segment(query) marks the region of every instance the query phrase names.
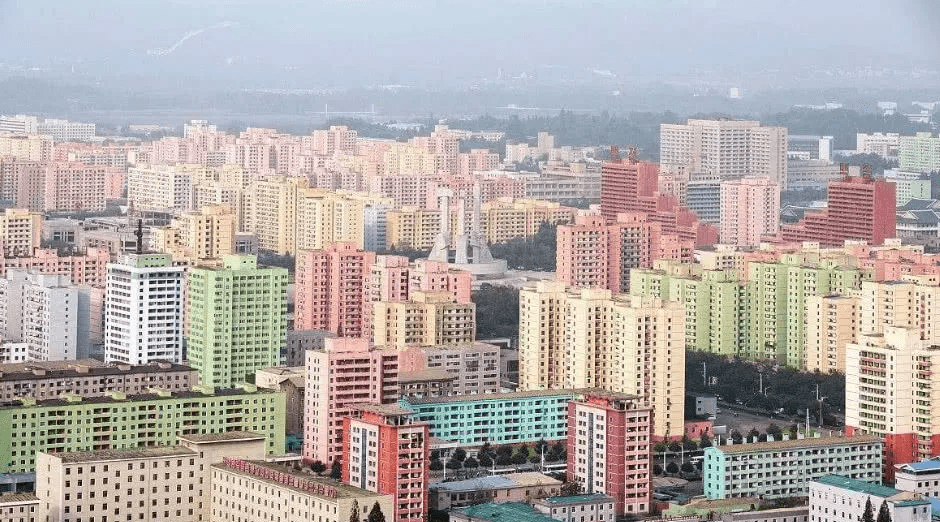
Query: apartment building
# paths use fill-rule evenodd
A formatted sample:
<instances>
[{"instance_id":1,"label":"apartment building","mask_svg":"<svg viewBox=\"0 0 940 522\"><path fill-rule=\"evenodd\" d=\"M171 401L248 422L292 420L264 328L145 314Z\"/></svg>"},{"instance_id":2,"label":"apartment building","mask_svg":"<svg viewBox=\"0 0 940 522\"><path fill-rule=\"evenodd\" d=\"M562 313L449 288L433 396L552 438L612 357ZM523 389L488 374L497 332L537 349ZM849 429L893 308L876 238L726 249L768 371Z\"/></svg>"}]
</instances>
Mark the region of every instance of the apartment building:
<instances>
[{"instance_id":1,"label":"apartment building","mask_svg":"<svg viewBox=\"0 0 940 522\"><path fill-rule=\"evenodd\" d=\"M212 259L220 259L224 256L233 254L236 228L236 216L230 207L213 205L201 207L198 211L180 213L174 217L169 226L151 229L150 239L152 248L157 251L172 254L174 258L193 263L199 260Z\"/></svg>"},{"instance_id":2,"label":"apartment building","mask_svg":"<svg viewBox=\"0 0 940 522\"><path fill-rule=\"evenodd\" d=\"M521 390L561 388L600 388L639 396L653 407L654 435L661 438L679 437L683 434L684 412L685 310L681 303L663 301L656 298L613 294L607 290L568 288L561 282L543 281L523 288L520 292L519 382Z\"/></svg>"},{"instance_id":3,"label":"apartment building","mask_svg":"<svg viewBox=\"0 0 940 522\"><path fill-rule=\"evenodd\" d=\"M540 440L562 440L567 438L568 414L568 402L579 397L578 391L557 389L536 391L495 393L482 395L458 395L446 397L402 398L400 405L414 412L415 420L429 423L431 437L455 441L462 446L479 446L487 442L491 444L530 443Z\"/></svg>"},{"instance_id":4,"label":"apartment building","mask_svg":"<svg viewBox=\"0 0 940 522\"><path fill-rule=\"evenodd\" d=\"M255 375L255 383L258 387L284 393L286 405L286 424L285 428L287 434L302 434L304 419L304 388L306 379L305 366L294 367L279 366L256 370Z\"/></svg>"},{"instance_id":5,"label":"apartment building","mask_svg":"<svg viewBox=\"0 0 940 522\"><path fill-rule=\"evenodd\" d=\"M26 343L27 360L33 361L64 360L76 359L78 355L78 340L80 310L79 292L65 276L53 275L18 269L8 270L6 278L0 280L0 335L5 341Z\"/></svg>"},{"instance_id":6,"label":"apartment building","mask_svg":"<svg viewBox=\"0 0 940 522\"><path fill-rule=\"evenodd\" d=\"M55 249L34 249L29 257L0 257L0 277L5 277L7 272L11 269L37 270L41 273L67 276L74 285L87 285L103 287L106 283L107 266L111 259L110 253L105 249L91 247L86 249L84 255L70 255L60 256Z\"/></svg>"},{"instance_id":7,"label":"apartment building","mask_svg":"<svg viewBox=\"0 0 940 522\"><path fill-rule=\"evenodd\" d=\"M780 184L770 178L746 177L744 178L724 181L720 186L720 237L723 244L746 246L754 246L759 244L765 236L775 236L779 230L780 192Z\"/></svg>"},{"instance_id":8,"label":"apartment building","mask_svg":"<svg viewBox=\"0 0 940 522\"><path fill-rule=\"evenodd\" d=\"M31 397L39 401L58 398L61 394L72 394L87 398L108 396L116 392L132 395L142 394L153 388L177 392L188 390L197 383L196 375L190 367L166 362L155 362L144 365L106 365L94 359L79 359L70 361L34 362L0 365L0 402L7 403L23 397Z\"/></svg>"},{"instance_id":9,"label":"apartment building","mask_svg":"<svg viewBox=\"0 0 940 522\"><path fill-rule=\"evenodd\" d=\"M0 134L0 157L6 157L18 160L44 163L52 160L53 154L53 142L49 137L36 134L25 135L9 134Z\"/></svg>"},{"instance_id":10,"label":"apartment building","mask_svg":"<svg viewBox=\"0 0 940 522\"><path fill-rule=\"evenodd\" d=\"M282 454L284 450L284 394L259 390L251 384L241 388L212 390L198 387L190 391L173 392L158 390L139 395L128 395L118 392L109 397L84 398L77 395L64 395L60 398L38 401L32 398L23 398L17 403L0 406L0 419L9 431L0 444L0 473L17 473L34 471L37 452L62 453L74 451L92 451L172 444L181 435L214 434L231 431L254 431L266 437L266 453ZM73 424L65 425L62 418L69 418ZM37 438L36 433L46 434ZM148 422L136 422L139 418Z\"/></svg>"},{"instance_id":11,"label":"apartment building","mask_svg":"<svg viewBox=\"0 0 940 522\"><path fill-rule=\"evenodd\" d=\"M194 369L199 372L201 385L217 387L229 387L253 380L256 370L278 365L280 361L280 350L286 339L288 270L281 268L259 268L255 256L233 256L223 257L223 267L218 269L200 268L190 269L188 276L187 314L189 322L188 358Z\"/></svg>"},{"instance_id":12,"label":"apartment building","mask_svg":"<svg viewBox=\"0 0 940 522\"><path fill-rule=\"evenodd\" d=\"M903 136L899 137L898 152L899 169L908 171L928 173L940 170L940 138L929 132L919 132L912 136Z\"/></svg>"},{"instance_id":13,"label":"apartment building","mask_svg":"<svg viewBox=\"0 0 940 522\"><path fill-rule=\"evenodd\" d=\"M768 499L807 496L812 482L827 475L836 474L871 483L880 483L882 471L882 441L878 436L862 435L853 437L820 437L716 446L705 449L703 462L704 493L708 498L719 499L734 497L759 497Z\"/></svg>"},{"instance_id":14,"label":"apartment building","mask_svg":"<svg viewBox=\"0 0 940 522\"><path fill-rule=\"evenodd\" d=\"M821 477L810 483L808 495L810 520L821 522L851 522L861 520L866 510L870 504L874 516L878 516L882 505L886 506L890 520L900 522L927 522L932 519L931 500L919 494L895 489L875 483L836 474Z\"/></svg>"},{"instance_id":15,"label":"apartment building","mask_svg":"<svg viewBox=\"0 0 940 522\"><path fill-rule=\"evenodd\" d=\"M376 259L375 253L361 250L353 243L338 243L321 250L301 250L297 256L295 266L295 328L301 330L321 329L343 337L367 337L371 330L371 311L369 305L368 285Z\"/></svg>"},{"instance_id":16,"label":"apartment building","mask_svg":"<svg viewBox=\"0 0 940 522\"><path fill-rule=\"evenodd\" d=\"M352 414L355 405L364 403L377 404L392 404L397 400L398 386L398 355L396 351L372 347L367 339L357 338L326 338L324 350L308 350L306 354L306 368L303 458L309 461L318 461L328 464L341 457L343 442L343 418Z\"/></svg>"},{"instance_id":17,"label":"apartment building","mask_svg":"<svg viewBox=\"0 0 940 522\"><path fill-rule=\"evenodd\" d=\"M104 355L106 363L143 364L158 360L180 363L183 359L183 288L184 268L173 265L171 254L128 254L107 265L107 281L105 299L105 336Z\"/></svg>"},{"instance_id":18,"label":"apartment building","mask_svg":"<svg viewBox=\"0 0 940 522\"><path fill-rule=\"evenodd\" d=\"M428 515L429 456L430 442L428 424L411 419L412 412L395 405L383 405L363 404L351 416L343 418L342 482L369 491L394 496L393 520L401 522L412 520L425 520Z\"/></svg>"},{"instance_id":19,"label":"apartment building","mask_svg":"<svg viewBox=\"0 0 940 522\"><path fill-rule=\"evenodd\" d=\"M54 162L46 165L43 195L44 199L42 210L49 212L91 212L104 210L107 200L121 197L123 173L110 167L74 162Z\"/></svg>"},{"instance_id":20,"label":"apartment building","mask_svg":"<svg viewBox=\"0 0 940 522\"><path fill-rule=\"evenodd\" d=\"M887 159L893 159L898 157L900 142L900 135L897 133L857 133L856 154L875 154Z\"/></svg>"},{"instance_id":21,"label":"apartment building","mask_svg":"<svg viewBox=\"0 0 940 522\"><path fill-rule=\"evenodd\" d=\"M940 497L940 459L934 458L905 464L895 465L894 482L895 486L898 490L917 493L931 497Z\"/></svg>"},{"instance_id":22,"label":"apartment building","mask_svg":"<svg viewBox=\"0 0 940 522\"><path fill-rule=\"evenodd\" d=\"M475 334L475 303L458 303L449 292L434 292L412 291L408 301L377 301L372 304L373 343L379 346L401 349L412 345L427 346L473 343Z\"/></svg>"},{"instance_id":23,"label":"apartment building","mask_svg":"<svg viewBox=\"0 0 940 522\"><path fill-rule=\"evenodd\" d=\"M846 346L856 342L860 331L859 298L837 295L809 296L806 300L806 333L805 370L827 374L834 372L844 373L846 369L845 362Z\"/></svg>"},{"instance_id":24,"label":"apartment building","mask_svg":"<svg viewBox=\"0 0 940 522\"><path fill-rule=\"evenodd\" d=\"M846 434L863 433L876 435L884 439L884 474L887 481L893 480L895 465L927 459L940 454L940 415L937 415L938 399L934 390L940 389L940 348L930 341L923 339L917 329L885 325L882 333L860 334L857 342L846 346Z\"/></svg>"},{"instance_id":25,"label":"apartment building","mask_svg":"<svg viewBox=\"0 0 940 522\"><path fill-rule=\"evenodd\" d=\"M709 120L690 119L684 124L661 124L660 129L661 165L664 172L706 173L720 176L723 180L751 176L769 177L785 188L787 170L788 130L784 127L763 126L757 121Z\"/></svg>"},{"instance_id":26,"label":"apartment building","mask_svg":"<svg viewBox=\"0 0 940 522\"><path fill-rule=\"evenodd\" d=\"M14 257L31 255L35 248L40 247L42 216L41 212L34 212L24 209L6 208L0 216L0 247L4 256Z\"/></svg>"},{"instance_id":27,"label":"apartment building","mask_svg":"<svg viewBox=\"0 0 940 522\"><path fill-rule=\"evenodd\" d=\"M570 401L568 409L568 434L567 438L568 478L580 484L582 492L587 495L602 494L613 500L615 515L636 515L649 512L652 499L652 467L650 446L652 442L652 410L645 405L640 397L603 391L590 391L578 400Z\"/></svg>"},{"instance_id":28,"label":"apartment building","mask_svg":"<svg viewBox=\"0 0 940 522\"><path fill-rule=\"evenodd\" d=\"M442 395L457 395L487 393L497 393L500 389L500 348L492 344L476 342L464 344L441 346L413 346L399 350L399 372L445 371L451 377L447 385L449 392Z\"/></svg>"},{"instance_id":29,"label":"apartment building","mask_svg":"<svg viewBox=\"0 0 940 522\"><path fill-rule=\"evenodd\" d=\"M198 174L194 175L195 166L179 165L148 165L142 164L128 169L127 180L127 194L128 202L133 205L135 209L160 211L171 210L185 210L189 209L192 187L195 181L199 180Z\"/></svg>"}]
</instances>

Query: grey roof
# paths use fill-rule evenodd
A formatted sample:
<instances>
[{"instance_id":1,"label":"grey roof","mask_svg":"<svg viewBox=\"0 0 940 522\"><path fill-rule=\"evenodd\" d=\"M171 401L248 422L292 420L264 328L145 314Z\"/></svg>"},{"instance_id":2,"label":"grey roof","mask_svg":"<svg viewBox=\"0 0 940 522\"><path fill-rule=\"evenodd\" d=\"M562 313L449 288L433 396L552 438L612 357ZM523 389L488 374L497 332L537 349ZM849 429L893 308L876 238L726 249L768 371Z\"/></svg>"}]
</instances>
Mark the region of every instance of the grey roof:
<instances>
[{"instance_id":1,"label":"grey roof","mask_svg":"<svg viewBox=\"0 0 940 522\"><path fill-rule=\"evenodd\" d=\"M912 199L897 209L898 211L921 210L925 210L933 208L937 204L937 200L931 199Z\"/></svg>"}]
</instances>

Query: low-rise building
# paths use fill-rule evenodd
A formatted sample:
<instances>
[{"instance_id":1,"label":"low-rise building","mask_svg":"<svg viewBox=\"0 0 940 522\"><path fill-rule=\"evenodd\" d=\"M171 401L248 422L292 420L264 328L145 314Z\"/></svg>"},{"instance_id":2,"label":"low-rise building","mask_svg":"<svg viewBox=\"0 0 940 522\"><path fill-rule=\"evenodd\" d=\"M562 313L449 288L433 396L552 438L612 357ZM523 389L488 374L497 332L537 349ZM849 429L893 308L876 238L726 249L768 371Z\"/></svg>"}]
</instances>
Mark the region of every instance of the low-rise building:
<instances>
[{"instance_id":1,"label":"low-rise building","mask_svg":"<svg viewBox=\"0 0 940 522\"><path fill-rule=\"evenodd\" d=\"M255 374L255 383L258 387L284 393L286 404L286 421L285 428L287 434L299 434L303 432L304 409L304 394L306 374L304 366L289 367L281 366L257 370Z\"/></svg>"},{"instance_id":2,"label":"low-rise building","mask_svg":"<svg viewBox=\"0 0 940 522\"><path fill-rule=\"evenodd\" d=\"M791 507L772 509L762 509L747 511L726 513L722 514L720 518L721 522L808 522L809 518L809 510L808 506L798 506L796 507Z\"/></svg>"},{"instance_id":3,"label":"low-rise building","mask_svg":"<svg viewBox=\"0 0 940 522\"><path fill-rule=\"evenodd\" d=\"M517 502L499 504L491 503L470 506L450 513L451 520L455 522L497 522L509 519L524 522L554 522L556 519L535 511L529 504Z\"/></svg>"},{"instance_id":4,"label":"low-rise building","mask_svg":"<svg viewBox=\"0 0 940 522\"><path fill-rule=\"evenodd\" d=\"M501 475L493 475L458 481L433 483L429 485L430 495L430 510L448 510L488 502L496 503L521 502L534 498L555 496L560 493L562 481L537 472L523 472Z\"/></svg>"},{"instance_id":5,"label":"low-rise building","mask_svg":"<svg viewBox=\"0 0 940 522\"><path fill-rule=\"evenodd\" d=\"M703 476L705 497L716 499L731 497L758 496L765 498L781 498L799 496L806 496L810 482L826 475L841 474L856 479L876 483L881 481L883 444L880 437L872 435L863 435L854 437L821 437L718 446L707 448L704 453Z\"/></svg>"},{"instance_id":6,"label":"low-rise building","mask_svg":"<svg viewBox=\"0 0 940 522\"><path fill-rule=\"evenodd\" d=\"M536 499L532 503L535 512L548 516L553 519L564 522L613 522L616 517L613 497L602 494L587 494L582 495L551 497Z\"/></svg>"},{"instance_id":7,"label":"low-rise building","mask_svg":"<svg viewBox=\"0 0 940 522\"><path fill-rule=\"evenodd\" d=\"M900 490L914 492L933 497L940 497L940 457L930 459L918 462L896 465L894 477L895 481L895 487Z\"/></svg>"},{"instance_id":8,"label":"low-rise building","mask_svg":"<svg viewBox=\"0 0 940 522\"><path fill-rule=\"evenodd\" d=\"M497 444L525 442L535 442L539 440L561 440L566 438L568 433L568 402L579 396L578 392L570 390L544 390L537 391L498 393L482 395L460 395L448 397L431 397L419 399L401 399L401 405L415 412L415 419L430 423L430 435L437 438L456 441L467 446L481 445L486 442Z\"/></svg>"},{"instance_id":9,"label":"low-rise building","mask_svg":"<svg viewBox=\"0 0 940 522\"><path fill-rule=\"evenodd\" d=\"M7 522L36 522L41 520L38 517L39 498L35 494L29 493L12 493L0 496L0 520Z\"/></svg>"},{"instance_id":10,"label":"low-rise building","mask_svg":"<svg viewBox=\"0 0 940 522\"><path fill-rule=\"evenodd\" d=\"M929 522L931 518L931 502L922 495L911 492L905 492L876 483L872 483L837 475L827 475L810 482L808 490L810 522L855 522L860 521L870 501L873 515L877 515L882 504L886 504L892 522Z\"/></svg>"}]
</instances>

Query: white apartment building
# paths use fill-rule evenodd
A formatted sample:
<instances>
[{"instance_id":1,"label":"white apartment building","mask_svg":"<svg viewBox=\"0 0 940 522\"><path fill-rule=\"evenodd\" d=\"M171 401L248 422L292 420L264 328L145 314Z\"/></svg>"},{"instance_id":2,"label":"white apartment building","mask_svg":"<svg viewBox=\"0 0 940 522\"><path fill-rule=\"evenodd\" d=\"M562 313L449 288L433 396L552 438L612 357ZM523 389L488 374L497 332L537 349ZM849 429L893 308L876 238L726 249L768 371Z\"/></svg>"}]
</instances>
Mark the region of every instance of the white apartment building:
<instances>
[{"instance_id":1,"label":"white apartment building","mask_svg":"<svg viewBox=\"0 0 940 522\"><path fill-rule=\"evenodd\" d=\"M36 133L42 135L49 136L55 141L85 141L90 140L95 137L96 127L94 123L82 123L59 119L46 119L38 123Z\"/></svg>"},{"instance_id":2,"label":"white apartment building","mask_svg":"<svg viewBox=\"0 0 940 522\"><path fill-rule=\"evenodd\" d=\"M193 183L193 172L179 166L161 165L142 165L128 169L127 179L128 201L135 209L150 210L162 210L173 209L184 210L189 208Z\"/></svg>"},{"instance_id":3,"label":"white apartment building","mask_svg":"<svg viewBox=\"0 0 940 522\"><path fill-rule=\"evenodd\" d=\"M892 158L897 158L900 144L900 135L897 133L889 133L885 134L881 133L857 133L856 154L875 154L887 159Z\"/></svg>"},{"instance_id":4,"label":"white apartment building","mask_svg":"<svg viewBox=\"0 0 940 522\"><path fill-rule=\"evenodd\" d=\"M940 498L940 457L935 457L930 459L896 466L895 471L895 487L900 490L918 493L928 496Z\"/></svg>"},{"instance_id":5,"label":"white apartment building","mask_svg":"<svg viewBox=\"0 0 940 522\"><path fill-rule=\"evenodd\" d=\"M3 340L26 345L26 359L34 361L69 360L77 358L79 303L78 290L72 285L68 276L47 274L21 269L9 269L5 279L0 279L0 336Z\"/></svg>"},{"instance_id":6,"label":"white apartment building","mask_svg":"<svg viewBox=\"0 0 940 522\"><path fill-rule=\"evenodd\" d=\"M932 516L930 500L917 493L902 491L879 484L874 484L837 475L826 475L809 484L809 522L857 522L861 520L868 503L872 503L872 516L877 517L882 504L886 502L892 522L929 522Z\"/></svg>"},{"instance_id":7,"label":"white apartment building","mask_svg":"<svg viewBox=\"0 0 940 522\"><path fill-rule=\"evenodd\" d=\"M662 124L660 133L661 151L661 170L665 173L695 173L717 175L724 179L751 176L769 177L785 188L787 178L788 130L784 127L763 126L757 121L713 120L699 120L689 119L686 124Z\"/></svg>"},{"instance_id":8,"label":"white apartment building","mask_svg":"<svg viewBox=\"0 0 940 522\"><path fill-rule=\"evenodd\" d=\"M172 266L172 257L168 254L130 254L124 256L116 263L108 263L105 302L105 340L104 353L105 361L110 363L145 364L159 360L180 363L183 357L183 290L184 268Z\"/></svg>"}]
</instances>

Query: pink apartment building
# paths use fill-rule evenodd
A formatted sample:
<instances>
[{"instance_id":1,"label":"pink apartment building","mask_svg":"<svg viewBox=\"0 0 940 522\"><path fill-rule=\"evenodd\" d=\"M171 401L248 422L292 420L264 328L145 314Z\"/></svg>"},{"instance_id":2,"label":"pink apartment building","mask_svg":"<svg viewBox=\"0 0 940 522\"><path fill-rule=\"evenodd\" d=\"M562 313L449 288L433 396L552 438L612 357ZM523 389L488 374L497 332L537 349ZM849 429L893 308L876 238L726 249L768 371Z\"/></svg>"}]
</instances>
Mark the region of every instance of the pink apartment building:
<instances>
[{"instance_id":1,"label":"pink apartment building","mask_svg":"<svg viewBox=\"0 0 940 522\"><path fill-rule=\"evenodd\" d=\"M489 149L473 149L468 153L460 153L458 156L458 173L462 176L468 177L480 171L488 171L495 170L498 166L500 161L499 154L491 152Z\"/></svg>"},{"instance_id":2,"label":"pink apartment building","mask_svg":"<svg viewBox=\"0 0 940 522\"><path fill-rule=\"evenodd\" d=\"M120 192L114 194L115 189L121 185L112 178L122 179L123 175L120 171L111 167L74 162L56 162L46 165L44 187L44 211L89 211L104 210L107 198L120 197Z\"/></svg>"},{"instance_id":3,"label":"pink apartment building","mask_svg":"<svg viewBox=\"0 0 940 522\"><path fill-rule=\"evenodd\" d=\"M300 330L322 329L342 337L369 337L371 320L368 305L368 284L377 255L370 251L359 250L354 243L339 243L322 250L299 252L296 258L295 271L295 329Z\"/></svg>"},{"instance_id":4,"label":"pink apartment building","mask_svg":"<svg viewBox=\"0 0 940 522\"><path fill-rule=\"evenodd\" d=\"M559 225L557 231L556 278L570 285L583 288L604 288L620 294L629 291L629 269L634 268L648 268L655 259L671 259L692 262L695 245L692 240L682 238L676 234L664 233L661 223L649 221L648 214L641 212L625 212L617 215L616 221L610 224L600 215L577 216L574 225Z\"/></svg>"},{"instance_id":5,"label":"pink apartment building","mask_svg":"<svg viewBox=\"0 0 940 522\"><path fill-rule=\"evenodd\" d=\"M753 177L721 182L720 193L720 239L723 244L743 246L754 246L759 244L764 236L774 236L779 232L780 184L768 177Z\"/></svg>"},{"instance_id":6,"label":"pink apartment building","mask_svg":"<svg viewBox=\"0 0 940 522\"><path fill-rule=\"evenodd\" d=\"M394 404L398 398L398 353L394 350L373 348L367 338L331 338L325 340L324 350L307 350L306 356L303 459L308 462L319 461L328 464L342 456L343 438L343 419L351 415L358 404Z\"/></svg>"},{"instance_id":7,"label":"pink apartment building","mask_svg":"<svg viewBox=\"0 0 940 522\"><path fill-rule=\"evenodd\" d=\"M44 249L36 248L32 257L22 257L4 258L0 252L0 277L5 277L8 268L34 269L44 274L52 274L69 276L73 284L77 285L104 286L106 282L107 265L110 261L110 254L107 249L99 248L88 248L85 255L59 256L55 249Z\"/></svg>"}]
</instances>

